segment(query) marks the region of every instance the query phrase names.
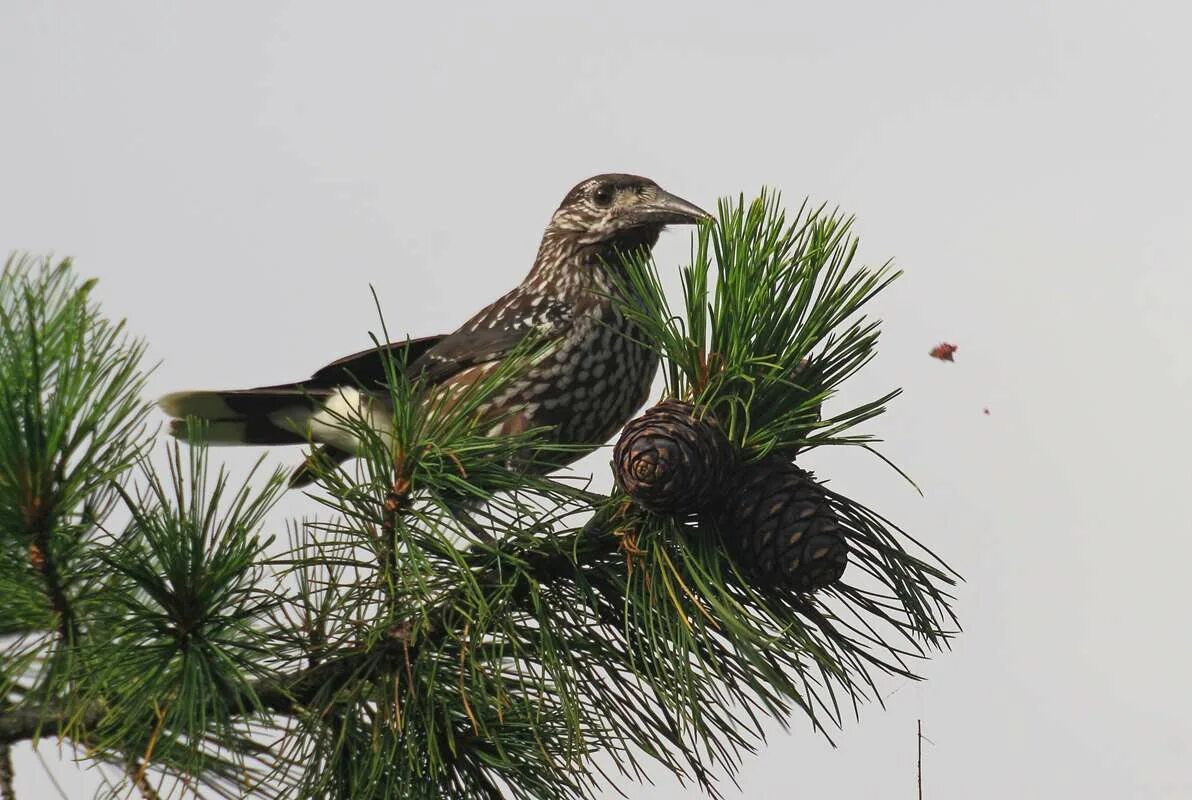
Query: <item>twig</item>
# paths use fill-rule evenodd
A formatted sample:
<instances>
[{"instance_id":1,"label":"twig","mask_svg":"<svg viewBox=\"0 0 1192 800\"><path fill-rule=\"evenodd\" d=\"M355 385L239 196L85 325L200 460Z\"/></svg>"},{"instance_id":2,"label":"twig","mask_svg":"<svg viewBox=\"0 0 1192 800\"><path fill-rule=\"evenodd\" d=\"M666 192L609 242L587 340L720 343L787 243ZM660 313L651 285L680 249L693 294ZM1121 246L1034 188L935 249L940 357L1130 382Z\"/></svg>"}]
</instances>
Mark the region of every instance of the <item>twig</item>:
<instances>
[{"instance_id":1,"label":"twig","mask_svg":"<svg viewBox=\"0 0 1192 800\"><path fill-rule=\"evenodd\" d=\"M463 503L457 505L453 505L450 510L453 516L458 520L482 543L490 545L496 542L496 538L485 528L466 507Z\"/></svg>"},{"instance_id":2,"label":"twig","mask_svg":"<svg viewBox=\"0 0 1192 800\"><path fill-rule=\"evenodd\" d=\"M400 475L399 467L395 467L395 475L393 484L387 493L384 501L381 525L383 540L381 544L384 563L388 569L397 569L397 554L395 543L397 520L409 503L409 496L411 488L409 481Z\"/></svg>"},{"instance_id":3,"label":"twig","mask_svg":"<svg viewBox=\"0 0 1192 800\"><path fill-rule=\"evenodd\" d=\"M6 709L0 712L0 745L6 745L19 741L30 739L40 735L49 736L57 735L65 726L66 709L53 704L24 704L19 707ZM103 710L97 706L83 712L72 722L83 728L90 728L102 720Z\"/></svg>"},{"instance_id":4,"label":"twig","mask_svg":"<svg viewBox=\"0 0 1192 800\"><path fill-rule=\"evenodd\" d=\"M7 743L0 744L0 797L3 800L15 800L14 781L14 770L12 758L11 745Z\"/></svg>"},{"instance_id":5,"label":"twig","mask_svg":"<svg viewBox=\"0 0 1192 800\"><path fill-rule=\"evenodd\" d=\"M89 707L67 719L68 708L52 703L25 705L0 711L0 747L38 736L49 737L93 728L101 722L107 711L98 705ZM255 681L250 684L262 711L290 714L299 706L313 698L319 689L352 672L364 654L356 654L336 661L326 662L291 675Z\"/></svg>"},{"instance_id":6,"label":"twig","mask_svg":"<svg viewBox=\"0 0 1192 800\"><path fill-rule=\"evenodd\" d=\"M159 800L160 796L149 780L146 772L147 762L130 757L126 765L126 772L145 800Z\"/></svg>"},{"instance_id":7,"label":"twig","mask_svg":"<svg viewBox=\"0 0 1192 800\"><path fill-rule=\"evenodd\" d=\"M75 641L75 627L73 613L62 585L55 561L51 553L49 527L45 520L39 520L40 524L32 525L32 537L29 549L30 562L34 569L42 578L47 598L58 619L58 632L64 644Z\"/></svg>"},{"instance_id":8,"label":"twig","mask_svg":"<svg viewBox=\"0 0 1192 800\"><path fill-rule=\"evenodd\" d=\"M922 765L922 743L923 739L921 718L917 722L917 772L918 800L922 800L923 794Z\"/></svg>"}]
</instances>

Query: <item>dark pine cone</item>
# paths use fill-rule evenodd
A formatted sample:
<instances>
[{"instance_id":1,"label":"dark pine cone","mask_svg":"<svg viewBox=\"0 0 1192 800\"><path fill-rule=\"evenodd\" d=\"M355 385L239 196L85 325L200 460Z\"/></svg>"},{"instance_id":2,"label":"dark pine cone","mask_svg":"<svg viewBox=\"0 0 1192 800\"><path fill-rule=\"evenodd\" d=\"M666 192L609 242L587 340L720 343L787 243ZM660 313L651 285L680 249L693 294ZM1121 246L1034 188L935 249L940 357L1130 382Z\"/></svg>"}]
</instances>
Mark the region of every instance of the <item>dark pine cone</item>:
<instances>
[{"instance_id":1,"label":"dark pine cone","mask_svg":"<svg viewBox=\"0 0 1192 800\"><path fill-rule=\"evenodd\" d=\"M710 414L697 415L692 404L666 399L628 423L623 430L613 452L613 470L618 485L641 506L655 512L677 514L696 512L718 498L736 464L735 451L717 422Z\"/></svg>"},{"instance_id":2,"label":"dark pine cone","mask_svg":"<svg viewBox=\"0 0 1192 800\"><path fill-rule=\"evenodd\" d=\"M725 544L743 572L768 585L788 587L800 592L812 592L826 587L840 578L847 565L848 549L838 518L832 510L824 492L807 472L779 458L772 458L744 467L733 492L716 515L716 523Z\"/></svg>"}]
</instances>

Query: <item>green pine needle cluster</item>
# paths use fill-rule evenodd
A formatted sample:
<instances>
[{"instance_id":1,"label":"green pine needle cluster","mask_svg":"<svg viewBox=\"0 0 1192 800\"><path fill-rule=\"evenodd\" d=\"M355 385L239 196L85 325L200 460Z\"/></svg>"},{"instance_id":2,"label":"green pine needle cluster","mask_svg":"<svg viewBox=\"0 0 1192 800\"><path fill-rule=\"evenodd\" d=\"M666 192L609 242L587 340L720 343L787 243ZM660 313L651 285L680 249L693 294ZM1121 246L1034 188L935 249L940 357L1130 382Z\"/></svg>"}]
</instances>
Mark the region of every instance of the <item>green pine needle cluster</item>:
<instances>
[{"instance_id":1,"label":"green pine needle cluster","mask_svg":"<svg viewBox=\"0 0 1192 800\"><path fill-rule=\"evenodd\" d=\"M822 445L868 442L871 437L850 431L882 412L897 391L821 420L819 411L843 383L875 357L880 323L863 315L865 305L900 275L887 264L875 270L854 265L858 242L852 231L852 218L804 203L789 217L776 193L764 192L752 202L721 200L717 225L702 227L694 244L691 264L682 269L683 301L680 314L672 310L653 262L645 256L630 260L622 277L628 295L639 300L624 307L664 357L668 393L716 414L732 440L755 455Z\"/></svg>"},{"instance_id":2,"label":"green pine needle cluster","mask_svg":"<svg viewBox=\"0 0 1192 800\"><path fill-rule=\"evenodd\" d=\"M185 774L202 771L211 759L202 751L205 740L235 741L236 718L259 709L251 681L269 674L264 667L273 648L265 630L276 603L259 588L265 581L264 563L271 540L259 534L265 515L285 487L282 472L275 473L260 487L252 487L251 476L234 491L223 469L211 477L206 448L194 447L185 452L175 443L167 453L164 475L145 459L139 464L138 494L121 493L130 520L99 557L113 580L91 625L105 634L104 646L88 651L87 674L74 691L82 707L105 707L105 713L88 732L93 752L118 759L130 753Z\"/></svg>"},{"instance_id":3,"label":"green pine needle cluster","mask_svg":"<svg viewBox=\"0 0 1192 800\"><path fill-rule=\"evenodd\" d=\"M102 317L66 262L15 260L0 278L0 664L0 745L36 737L65 736L87 757L120 769L110 792L265 798L583 798L665 770L712 793L763 740L769 722L804 719L826 735L878 693L881 677L915 678L915 661L946 645L955 625L946 591L956 576L890 522L842 493L826 494L849 537L851 566L843 581L813 596L754 585L700 520L660 517L561 477L539 477L526 466L553 459L541 431L494 437L475 412L542 349L531 341L500 369L438 408L421 401L423 388L392 358L387 383L393 410L391 429L381 433L353 415L339 421L365 443L362 458L346 466L315 460L320 516L291 524L286 547L274 546L268 512L285 486L281 475L250 477L236 489L199 444L152 457L140 362L145 348ZM840 385L874 356L879 325L859 312L896 274L855 267L851 220L804 205L788 220L774 195L721 203L718 223L700 229L683 276L683 306L673 313L651 261L628 260L619 274L640 301L625 307L663 357L668 392L715 413L749 457L872 441L855 427L881 413L894 392L858 407L826 413Z\"/></svg>"},{"instance_id":4,"label":"green pine needle cluster","mask_svg":"<svg viewBox=\"0 0 1192 800\"><path fill-rule=\"evenodd\" d=\"M12 257L0 273L0 596L3 600L0 629L7 642L0 665L0 690L15 691L22 698L50 699L73 690L82 647L91 634L81 620L93 611L110 578L101 560L100 530L117 501L120 483L152 442L144 427L150 405L141 397L145 377L139 366L145 345L126 336L122 325L109 323L89 296L95 282L78 283L68 262Z\"/></svg>"}]
</instances>

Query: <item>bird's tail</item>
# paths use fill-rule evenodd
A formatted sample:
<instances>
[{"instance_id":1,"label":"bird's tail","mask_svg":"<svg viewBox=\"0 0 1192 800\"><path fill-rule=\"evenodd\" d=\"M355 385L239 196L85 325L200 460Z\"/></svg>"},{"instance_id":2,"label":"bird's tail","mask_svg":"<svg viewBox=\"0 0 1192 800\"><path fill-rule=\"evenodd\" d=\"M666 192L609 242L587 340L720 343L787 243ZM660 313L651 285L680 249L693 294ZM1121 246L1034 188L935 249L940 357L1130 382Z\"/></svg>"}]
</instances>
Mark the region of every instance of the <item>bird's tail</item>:
<instances>
[{"instance_id":1,"label":"bird's tail","mask_svg":"<svg viewBox=\"0 0 1192 800\"><path fill-rule=\"evenodd\" d=\"M311 393L297 387L267 387L247 390L184 391L165 395L157 403L171 418L170 434L186 441L189 437L188 418L194 417L205 423L202 436L210 445L279 445L307 443L308 439L301 431L322 404L321 392Z\"/></svg>"},{"instance_id":2,"label":"bird's tail","mask_svg":"<svg viewBox=\"0 0 1192 800\"><path fill-rule=\"evenodd\" d=\"M311 443L312 426L328 428L327 420L320 426L320 415L337 392L332 389L312 389L294 384L242 390L186 391L165 395L157 403L171 417L170 434L185 441L191 438L190 418L197 418L204 423L201 435L209 445L283 445ZM314 450L290 476L291 487L305 487L314 481L318 463L341 462L351 456L350 452L332 444L324 444Z\"/></svg>"}]
</instances>

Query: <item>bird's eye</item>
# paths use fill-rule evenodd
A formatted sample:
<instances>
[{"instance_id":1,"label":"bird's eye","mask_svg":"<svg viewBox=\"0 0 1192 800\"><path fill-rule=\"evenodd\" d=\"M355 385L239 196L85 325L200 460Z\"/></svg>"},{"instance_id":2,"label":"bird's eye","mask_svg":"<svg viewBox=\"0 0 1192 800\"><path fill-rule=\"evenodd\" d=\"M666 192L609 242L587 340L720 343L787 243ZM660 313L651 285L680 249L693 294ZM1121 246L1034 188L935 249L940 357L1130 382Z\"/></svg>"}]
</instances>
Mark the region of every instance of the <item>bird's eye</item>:
<instances>
[{"instance_id":1,"label":"bird's eye","mask_svg":"<svg viewBox=\"0 0 1192 800\"><path fill-rule=\"evenodd\" d=\"M592 195L593 200L597 206L606 207L610 205L613 197L612 189L605 184L596 188Z\"/></svg>"}]
</instances>

